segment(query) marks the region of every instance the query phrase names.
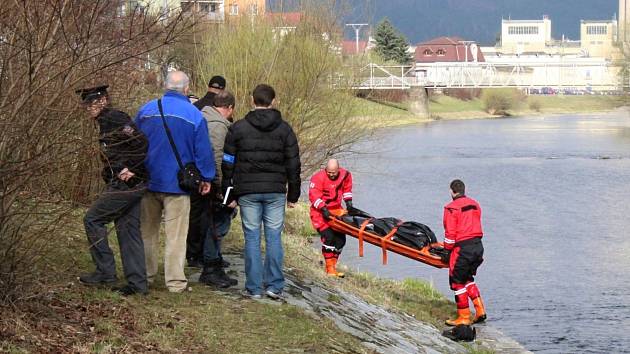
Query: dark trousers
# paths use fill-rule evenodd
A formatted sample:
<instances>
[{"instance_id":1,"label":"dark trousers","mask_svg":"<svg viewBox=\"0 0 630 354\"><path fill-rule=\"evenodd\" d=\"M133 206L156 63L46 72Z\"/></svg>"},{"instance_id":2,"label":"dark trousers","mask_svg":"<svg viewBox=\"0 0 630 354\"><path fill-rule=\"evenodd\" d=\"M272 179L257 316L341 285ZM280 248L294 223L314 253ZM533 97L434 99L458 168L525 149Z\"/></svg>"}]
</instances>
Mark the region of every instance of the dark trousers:
<instances>
[{"instance_id":1,"label":"dark trousers","mask_svg":"<svg viewBox=\"0 0 630 354\"><path fill-rule=\"evenodd\" d=\"M193 192L190 196L190 203L189 226L187 235L186 250L186 258L189 260L194 260L203 261L203 247L206 231L208 228L209 196L201 196L200 194Z\"/></svg>"},{"instance_id":2,"label":"dark trousers","mask_svg":"<svg viewBox=\"0 0 630 354\"><path fill-rule=\"evenodd\" d=\"M327 229L319 231L320 237L322 244L322 253L325 259L333 258L337 259L341 253L344 246L346 242L346 235L342 233L334 231L330 228L325 228Z\"/></svg>"},{"instance_id":3,"label":"dark trousers","mask_svg":"<svg viewBox=\"0 0 630 354\"><path fill-rule=\"evenodd\" d=\"M217 208L212 206L209 208L213 211L209 215L208 221L209 221L204 243L203 248L203 256L204 264L212 264L221 261L222 257L221 252L221 245L222 239L226 236L230 229L232 219L235 215L235 210L227 207L221 207Z\"/></svg>"},{"instance_id":4,"label":"dark trousers","mask_svg":"<svg viewBox=\"0 0 630 354\"><path fill-rule=\"evenodd\" d=\"M147 279L143 241L140 230L140 203L146 187L143 183L131 189L123 183L116 181L107 185L105 190L91 206L85 215L84 222L86 232L90 247L90 252L96 267L96 271L102 275L114 277L116 273L115 261L113 253L108 243L108 235L107 224L114 222L120 250L125 277L130 285L141 291L147 291Z\"/></svg>"},{"instance_id":5,"label":"dark trousers","mask_svg":"<svg viewBox=\"0 0 630 354\"><path fill-rule=\"evenodd\" d=\"M483 262L483 256L484 250L481 238L473 238L461 242L457 244L451 253L449 261L449 281L452 291L462 287L469 282L473 282L478 268Z\"/></svg>"}]
</instances>

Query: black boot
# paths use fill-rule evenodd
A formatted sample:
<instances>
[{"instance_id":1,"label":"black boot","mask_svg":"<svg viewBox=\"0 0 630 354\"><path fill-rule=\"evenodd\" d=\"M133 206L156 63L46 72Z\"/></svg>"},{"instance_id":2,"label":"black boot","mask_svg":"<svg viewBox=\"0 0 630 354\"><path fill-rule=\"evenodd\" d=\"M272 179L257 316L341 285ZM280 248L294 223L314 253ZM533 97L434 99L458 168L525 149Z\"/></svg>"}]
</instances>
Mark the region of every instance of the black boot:
<instances>
[{"instance_id":1,"label":"black boot","mask_svg":"<svg viewBox=\"0 0 630 354\"><path fill-rule=\"evenodd\" d=\"M110 285L118 281L116 275L106 275L95 271L94 273L84 274L79 277L79 280L82 284L94 286L101 285Z\"/></svg>"},{"instance_id":2,"label":"black boot","mask_svg":"<svg viewBox=\"0 0 630 354\"><path fill-rule=\"evenodd\" d=\"M218 272L217 270L222 270L221 266L216 262L209 262L204 265L202 273L199 278L199 282L209 286L213 286L221 288L226 288L230 286L230 282L226 281Z\"/></svg>"},{"instance_id":3,"label":"black boot","mask_svg":"<svg viewBox=\"0 0 630 354\"><path fill-rule=\"evenodd\" d=\"M234 286L238 284L238 280L231 278L230 278L224 270L223 267L219 267L214 270L214 271L217 275L219 277L225 281L226 282L230 284L230 286Z\"/></svg>"}]
</instances>

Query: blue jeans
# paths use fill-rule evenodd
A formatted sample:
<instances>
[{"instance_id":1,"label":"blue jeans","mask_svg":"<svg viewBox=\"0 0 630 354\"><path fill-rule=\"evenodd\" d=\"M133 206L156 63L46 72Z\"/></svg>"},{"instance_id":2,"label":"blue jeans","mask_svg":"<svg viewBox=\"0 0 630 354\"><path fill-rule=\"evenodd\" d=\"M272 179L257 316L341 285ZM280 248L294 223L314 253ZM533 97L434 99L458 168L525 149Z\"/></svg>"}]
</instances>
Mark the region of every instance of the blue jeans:
<instances>
[{"instance_id":1,"label":"blue jeans","mask_svg":"<svg viewBox=\"0 0 630 354\"><path fill-rule=\"evenodd\" d=\"M265 289L278 293L282 291L284 287L283 262L283 250L281 242L281 235L284 224L285 206L286 196L282 193L264 193L260 194L249 194L239 197L238 202L241 212L242 224L245 240L245 248L244 252L246 280L245 287L251 294L263 294L263 283L267 285ZM264 231L266 247L265 259L263 264L261 253L261 224L264 224Z\"/></svg>"},{"instance_id":2,"label":"blue jeans","mask_svg":"<svg viewBox=\"0 0 630 354\"><path fill-rule=\"evenodd\" d=\"M229 231L232 218L233 209L227 208L223 208L213 211L208 218L208 227L203 245L203 259L205 264L216 261L219 261L221 257L221 243L222 239Z\"/></svg>"}]
</instances>

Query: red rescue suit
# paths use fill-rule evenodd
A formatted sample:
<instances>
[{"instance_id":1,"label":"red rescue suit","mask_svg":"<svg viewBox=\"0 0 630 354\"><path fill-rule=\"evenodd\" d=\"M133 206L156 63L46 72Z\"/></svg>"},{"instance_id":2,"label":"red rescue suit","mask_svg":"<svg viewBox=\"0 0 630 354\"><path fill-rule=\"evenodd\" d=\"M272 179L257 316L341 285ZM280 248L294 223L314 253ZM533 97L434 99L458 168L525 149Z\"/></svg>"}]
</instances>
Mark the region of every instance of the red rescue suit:
<instances>
[{"instance_id":1,"label":"red rescue suit","mask_svg":"<svg viewBox=\"0 0 630 354\"><path fill-rule=\"evenodd\" d=\"M468 299L475 300L481 295L474 281L477 269L483 261L483 246L481 242L483 235L481 223L481 209L478 203L474 200L465 196L457 196L454 200L444 207L443 221L445 233L444 248L451 251L449 262L449 281L451 288L455 293L455 299L458 309L468 309Z\"/></svg>"},{"instance_id":2,"label":"red rescue suit","mask_svg":"<svg viewBox=\"0 0 630 354\"><path fill-rule=\"evenodd\" d=\"M459 196L444 207L443 221L445 233L444 247L448 250L452 250L457 243L470 239L483 236L481 224L481 209L478 203L474 200L465 196Z\"/></svg>"},{"instance_id":3,"label":"red rescue suit","mask_svg":"<svg viewBox=\"0 0 630 354\"><path fill-rule=\"evenodd\" d=\"M314 228L318 231L322 231L330 227L321 212L321 208L325 207L331 210L342 208L342 201L352 200L352 174L343 168L339 168L339 174L336 180L331 180L328 176L325 170L321 170L312 176L309 187L309 199L311 203L310 212L310 217Z\"/></svg>"}]
</instances>

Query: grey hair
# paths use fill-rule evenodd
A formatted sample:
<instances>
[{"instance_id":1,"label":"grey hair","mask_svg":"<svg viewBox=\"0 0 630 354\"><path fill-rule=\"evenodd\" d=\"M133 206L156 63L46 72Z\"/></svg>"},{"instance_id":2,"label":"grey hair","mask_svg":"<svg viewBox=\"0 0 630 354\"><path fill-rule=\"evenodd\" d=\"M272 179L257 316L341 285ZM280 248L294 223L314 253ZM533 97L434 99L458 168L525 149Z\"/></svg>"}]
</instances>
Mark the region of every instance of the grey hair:
<instances>
[{"instance_id":1,"label":"grey hair","mask_svg":"<svg viewBox=\"0 0 630 354\"><path fill-rule=\"evenodd\" d=\"M165 89L179 92L184 94L185 89L189 86L190 80L188 76L184 72L180 71L173 71L168 73L165 82Z\"/></svg>"}]
</instances>

